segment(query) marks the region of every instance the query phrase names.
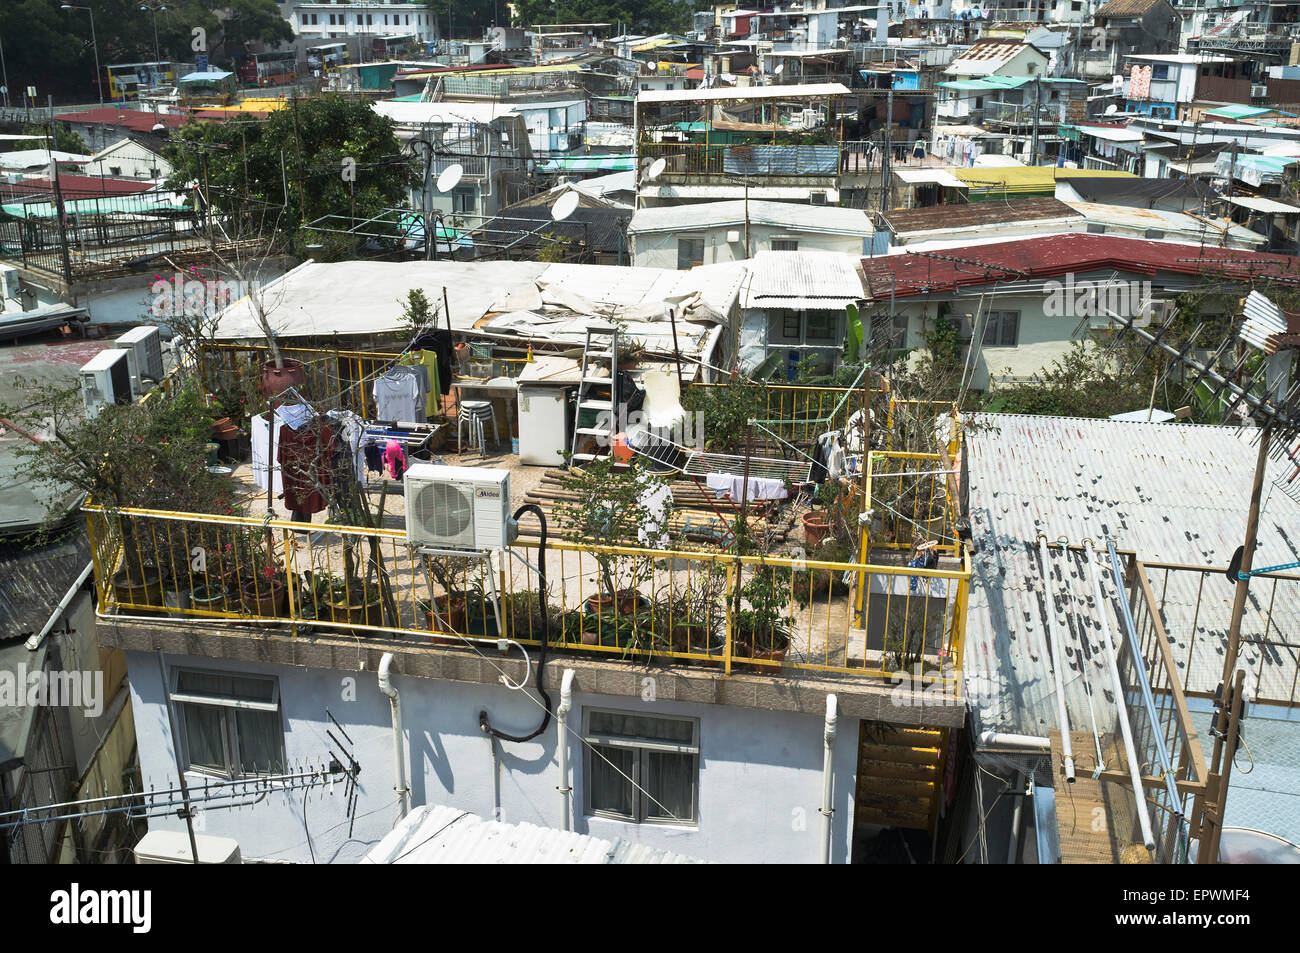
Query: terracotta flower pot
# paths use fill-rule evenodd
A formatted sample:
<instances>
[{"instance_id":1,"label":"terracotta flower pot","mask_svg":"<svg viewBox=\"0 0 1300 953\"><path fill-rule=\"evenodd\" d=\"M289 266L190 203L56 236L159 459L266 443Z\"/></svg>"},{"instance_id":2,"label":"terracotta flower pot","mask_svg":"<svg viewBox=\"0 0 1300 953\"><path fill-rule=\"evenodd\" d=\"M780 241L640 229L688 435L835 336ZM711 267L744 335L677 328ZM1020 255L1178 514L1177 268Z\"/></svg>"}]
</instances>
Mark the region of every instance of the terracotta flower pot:
<instances>
[{"instance_id":1,"label":"terracotta flower pot","mask_svg":"<svg viewBox=\"0 0 1300 953\"><path fill-rule=\"evenodd\" d=\"M305 381L305 367L302 363L284 358L282 368L277 368L272 360L263 364L262 375L262 389L267 398L274 401L286 388L299 386Z\"/></svg>"},{"instance_id":2,"label":"terracotta flower pot","mask_svg":"<svg viewBox=\"0 0 1300 953\"><path fill-rule=\"evenodd\" d=\"M287 591L283 581L276 577L260 579L246 583L241 591L241 598L244 609L247 613L264 618L274 618L283 614Z\"/></svg>"},{"instance_id":3,"label":"terracotta flower pot","mask_svg":"<svg viewBox=\"0 0 1300 953\"><path fill-rule=\"evenodd\" d=\"M154 568L132 570L126 569L119 570L113 577L112 582L115 596L118 602L134 606L153 606L162 607L165 603L160 575Z\"/></svg>"},{"instance_id":4,"label":"terracotta flower pot","mask_svg":"<svg viewBox=\"0 0 1300 953\"><path fill-rule=\"evenodd\" d=\"M821 513L806 513L802 518L806 543L810 550L814 549L822 543L829 534L830 530L830 524Z\"/></svg>"},{"instance_id":5,"label":"terracotta flower pot","mask_svg":"<svg viewBox=\"0 0 1300 953\"><path fill-rule=\"evenodd\" d=\"M452 596L440 596L435 598L434 605L441 620L441 624L454 632L458 633L466 631L466 602L463 596L456 595ZM452 645L463 644L454 635L430 635L430 640L433 644ZM425 610L426 627L434 632L436 624L433 610Z\"/></svg>"},{"instance_id":6,"label":"terracotta flower pot","mask_svg":"<svg viewBox=\"0 0 1300 953\"><path fill-rule=\"evenodd\" d=\"M584 603L584 618L581 636L582 644L593 645L599 644L603 630L610 627L600 622L600 617L608 614L610 609L615 606L615 596L609 592L589 597Z\"/></svg>"}]
</instances>

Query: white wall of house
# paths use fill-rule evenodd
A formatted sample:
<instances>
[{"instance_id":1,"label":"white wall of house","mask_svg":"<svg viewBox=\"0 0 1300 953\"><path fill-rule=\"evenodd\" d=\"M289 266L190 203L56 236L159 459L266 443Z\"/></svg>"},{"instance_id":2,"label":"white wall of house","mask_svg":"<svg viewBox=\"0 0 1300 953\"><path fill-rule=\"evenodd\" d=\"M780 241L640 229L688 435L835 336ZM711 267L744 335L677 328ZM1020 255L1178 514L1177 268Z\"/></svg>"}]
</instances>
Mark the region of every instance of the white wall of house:
<instances>
[{"instance_id":1,"label":"white wall of house","mask_svg":"<svg viewBox=\"0 0 1300 953\"><path fill-rule=\"evenodd\" d=\"M703 241L703 264L744 260L746 256L745 227L742 222L725 224L707 228L668 232L662 231L629 234L629 243L635 267L679 268L679 252L687 253L681 242ZM864 241L869 236L833 234L751 223L749 230L749 257L766 250L827 251L859 256L864 253ZM797 243L797 249L788 248L791 242Z\"/></svg>"},{"instance_id":2,"label":"white wall of house","mask_svg":"<svg viewBox=\"0 0 1300 953\"><path fill-rule=\"evenodd\" d=\"M985 298L982 306L978 295L953 300L947 314L947 320L957 321L976 314L978 308L986 323L988 311L1017 314L1014 344L988 342L977 348L970 388L987 392L991 382L1005 377L1022 378L1030 377L1066 354L1082 319L1074 315L1048 315L1043 293ZM895 309L899 319L907 319L907 347L917 348L910 359L917 360L924 345L924 332L934 329L937 305L933 300L928 302L898 302ZM972 322L962 320L968 334Z\"/></svg>"},{"instance_id":3,"label":"white wall of house","mask_svg":"<svg viewBox=\"0 0 1300 953\"><path fill-rule=\"evenodd\" d=\"M523 116L533 153L566 152L570 150L569 135L581 133L587 114L586 100L553 102L519 103L513 107Z\"/></svg>"},{"instance_id":4,"label":"white wall of house","mask_svg":"<svg viewBox=\"0 0 1300 953\"><path fill-rule=\"evenodd\" d=\"M823 717L700 704L576 694L568 722L574 830L602 837L615 837L708 860L745 863L818 862L823 752ZM392 827L398 817L389 703L378 687L375 673L168 656L167 667L266 676L278 679L285 754L291 766L329 760L327 707L346 729L361 767L359 796L351 838L341 786L334 791L290 792L269 795L259 805L239 810L199 810L197 825L204 833L237 839L245 858L309 862L356 862ZM479 711L487 710L495 728L525 734L540 724L539 703L503 687L397 675L393 681L401 694L412 805L446 804L500 820L561 827L556 721L536 741L520 744L488 740L479 728ZM660 716L699 719L698 811L694 824L639 824L586 814L583 803L588 791L581 736L584 708L598 708ZM158 659L150 653L129 652L128 663L144 785L171 786L176 778ZM834 754L835 789L832 861L846 862L849 850L858 727L854 719L841 719ZM151 829L185 830L182 819L151 819ZM188 773L192 791L202 787L203 775Z\"/></svg>"},{"instance_id":5,"label":"white wall of house","mask_svg":"<svg viewBox=\"0 0 1300 953\"><path fill-rule=\"evenodd\" d=\"M161 182L171 175L172 167L166 160L132 139L124 138L93 156L86 169L90 174L120 178L131 178Z\"/></svg>"}]
</instances>

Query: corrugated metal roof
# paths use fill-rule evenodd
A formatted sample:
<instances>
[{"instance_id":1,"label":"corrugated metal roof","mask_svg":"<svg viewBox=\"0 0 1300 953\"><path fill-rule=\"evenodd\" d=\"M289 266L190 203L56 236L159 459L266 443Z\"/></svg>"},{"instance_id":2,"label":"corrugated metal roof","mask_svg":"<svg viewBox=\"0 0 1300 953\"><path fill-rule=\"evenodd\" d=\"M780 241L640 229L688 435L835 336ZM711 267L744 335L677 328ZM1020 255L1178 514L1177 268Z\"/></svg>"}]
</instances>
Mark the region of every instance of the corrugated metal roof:
<instances>
[{"instance_id":1,"label":"corrugated metal roof","mask_svg":"<svg viewBox=\"0 0 1300 953\"><path fill-rule=\"evenodd\" d=\"M862 265L872 297L907 296L1022 280L1054 278L1106 269L1153 277L1160 273L1192 276L1207 273L1239 280L1270 278L1291 283L1300 281L1300 258L1263 252L1096 234L1082 233L1029 237L977 246L964 255L965 262L922 253L906 253L863 260Z\"/></svg>"},{"instance_id":2,"label":"corrugated metal roof","mask_svg":"<svg viewBox=\"0 0 1300 953\"><path fill-rule=\"evenodd\" d=\"M818 84L762 86L758 87L736 87L684 90L657 90L640 91L637 101L644 103L687 102L704 101L778 100L785 99L791 100L821 98L848 95L851 91L839 82Z\"/></svg>"},{"instance_id":3,"label":"corrugated metal roof","mask_svg":"<svg viewBox=\"0 0 1300 953\"><path fill-rule=\"evenodd\" d=\"M1162 3L1168 4L1168 0L1109 0L1096 11L1095 18L1139 18Z\"/></svg>"},{"instance_id":4,"label":"corrugated metal roof","mask_svg":"<svg viewBox=\"0 0 1300 953\"><path fill-rule=\"evenodd\" d=\"M982 728L1041 735L1056 727L1043 572L1037 547L1038 534L1079 544L1086 536L1099 545L1109 537L1145 561L1225 567L1243 538L1256 452L1251 432L1228 427L984 414L986 425L969 430L966 439L974 563L964 665L973 709ZM1165 600L1165 624L1185 687L1193 691L1212 691L1221 678L1226 633L1221 626L1234 592L1226 578L1199 583L1198 573L1178 573L1150 580ZM1100 619L1081 555L1052 556L1065 576L1050 587L1057 616L1068 626L1066 696L1072 726L1088 726L1090 694L1083 670L1099 689L1099 668L1084 660L1100 657ZM1300 504L1282 492L1269 492L1262 510L1255 565L1274 565L1300 559ZM1242 642L1242 667L1260 673L1261 694L1287 697L1300 648L1268 650L1261 660L1260 648ZM1273 603L1272 638L1292 640L1300 625L1300 605L1282 605ZM1251 590L1251 612L1242 635L1261 634L1269 589L1259 584ZM1284 467L1270 460L1268 480L1284 475ZM1109 570L1101 574L1109 596Z\"/></svg>"},{"instance_id":5,"label":"corrugated metal roof","mask_svg":"<svg viewBox=\"0 0 1300 953\"><path fill-rule=\"evenodd\" d=\"M628 228L631 234L661 231L672 231L743 224L747 219L750 224L865 237L874 231L865 210L838 207L802 205L751 199L747 204L743 199L637 209Z\"/></svg>"},{"instance_id":6,"label":"corrugated metal roof","mask_svg":"<svg viewBox=\"0 0 1300 953\"><path fill-rule=\"evenodd\" d=\"M442 805L417 807L373 848L361 862L367 864L671 864L703 863L697 859L617 838L607 839L523 823L513 824L487 820L473 813Z\"/></svg>"},{"instance_id":7,"label":"corrugated metal roof","mask_svg":"<svg viewBox=\"0 0 1300 953\"><path fill-rule=\"evenodd\" d=\"M885 214L886 224L896 235L957 230L983 226L1032 221L1081 220L1082 215L1060 200L1049 197L1030 197L999 203L951 204L922 208L895 210Z\"/></svg>"},{"instance_id":8,"label":"corrugated metal roof","mask_svg":"<svg viewBox=\"0 0 1300 953\"><path fill-rule=\"evenodd\" d=\"M750 280L743 301L744 308L839 309L850 303L862 300L865 294L855 257L828 252L806 251L772 251L764 250L755 255Z\"/></svg>"}]
</instances>

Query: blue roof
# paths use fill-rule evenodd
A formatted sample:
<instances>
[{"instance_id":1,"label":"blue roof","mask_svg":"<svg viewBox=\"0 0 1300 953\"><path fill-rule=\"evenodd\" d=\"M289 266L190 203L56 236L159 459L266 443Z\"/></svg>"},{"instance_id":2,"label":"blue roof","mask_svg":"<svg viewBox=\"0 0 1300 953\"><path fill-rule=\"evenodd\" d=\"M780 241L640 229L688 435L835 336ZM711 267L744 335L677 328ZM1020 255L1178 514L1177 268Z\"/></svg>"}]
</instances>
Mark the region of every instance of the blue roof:
<instances>
[{"instance_id":1,"label":"blue roof","mask_svg":"<svg viewBox=\"0 0 1300 953\"><path fill-rule=\"evenodd\" d=\"M234 75L232 72L213 70L200 72L196 71L185 75L178 82L183 83L189 81L201 82L208 81L218 81Z\"/></svg>"}]
</instances>

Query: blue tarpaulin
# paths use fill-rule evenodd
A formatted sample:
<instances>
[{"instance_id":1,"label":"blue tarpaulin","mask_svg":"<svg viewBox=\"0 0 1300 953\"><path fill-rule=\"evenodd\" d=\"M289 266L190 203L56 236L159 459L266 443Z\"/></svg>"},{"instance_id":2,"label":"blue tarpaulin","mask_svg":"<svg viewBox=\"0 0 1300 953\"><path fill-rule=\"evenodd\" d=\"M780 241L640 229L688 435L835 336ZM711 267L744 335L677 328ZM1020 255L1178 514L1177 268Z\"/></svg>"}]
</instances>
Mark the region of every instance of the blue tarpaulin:
<instances>
[{"instance_id":1,"label":"blue tarpaulin","mask_svg":"<svg viewBox=\"0 0 1300 953\"><path fill-rule=\"evenodd\" d=\"M837 145L753 145L748 146L732 146L725 149L723 171L731 174L748 175L838 175L840 156Z\"/></svg>"}]
</instances>

